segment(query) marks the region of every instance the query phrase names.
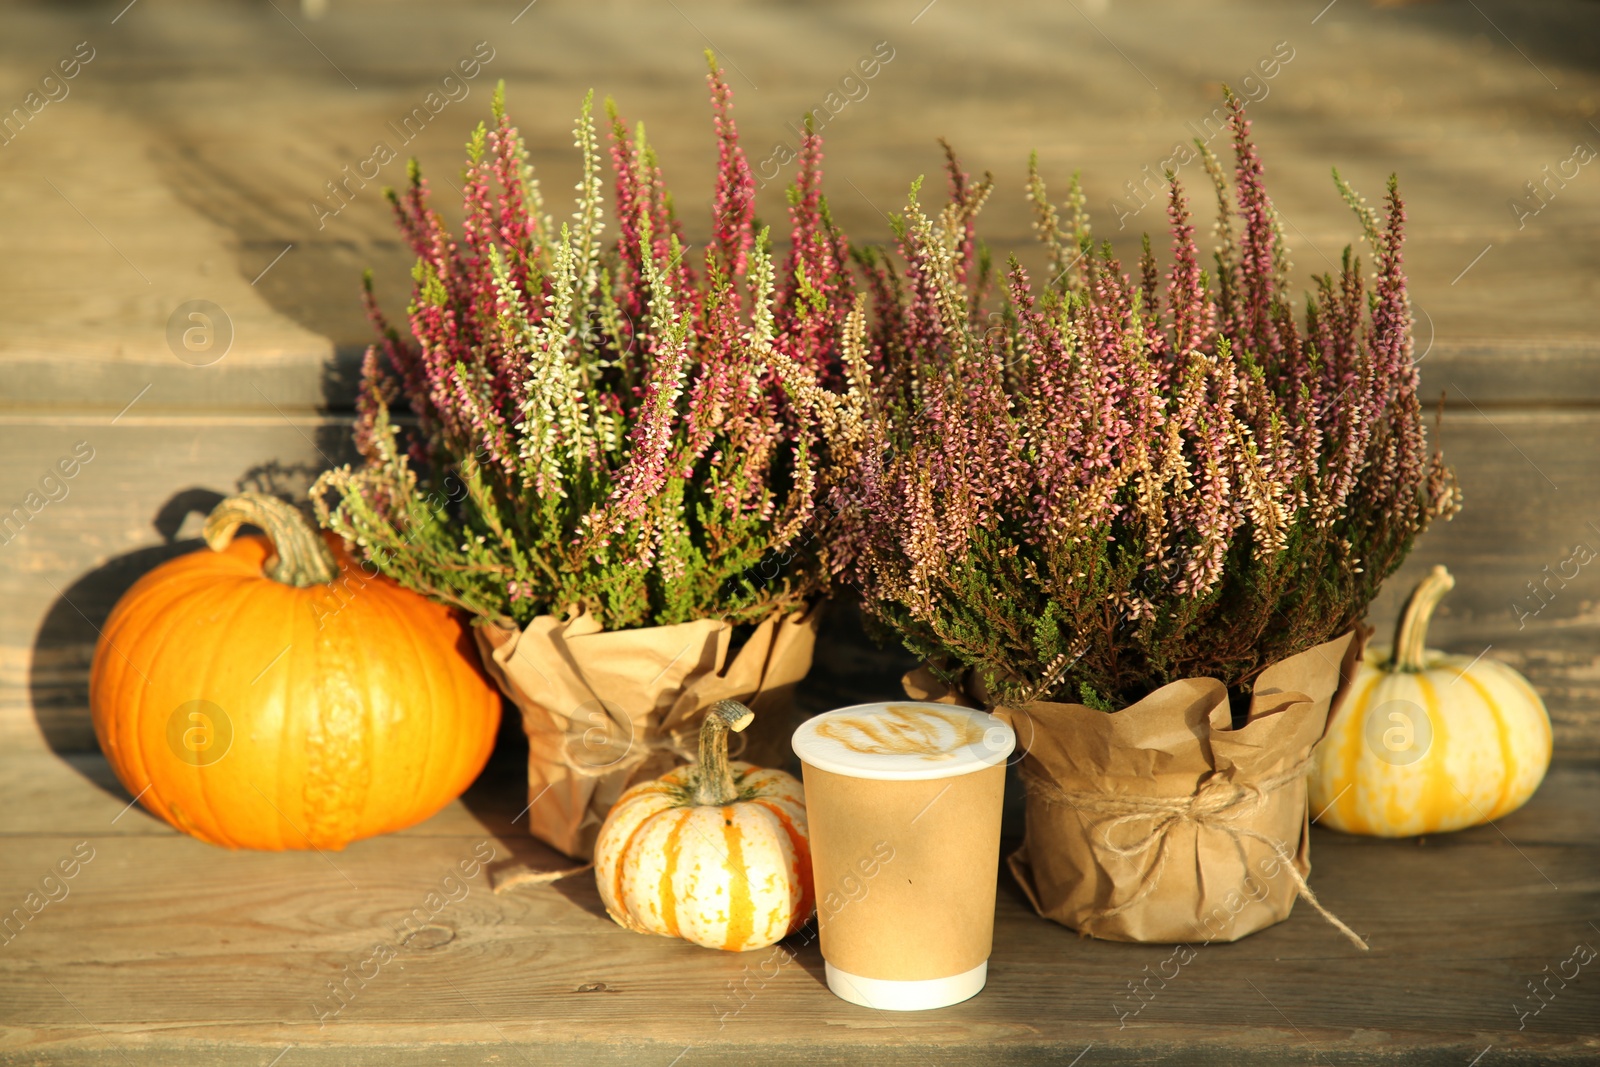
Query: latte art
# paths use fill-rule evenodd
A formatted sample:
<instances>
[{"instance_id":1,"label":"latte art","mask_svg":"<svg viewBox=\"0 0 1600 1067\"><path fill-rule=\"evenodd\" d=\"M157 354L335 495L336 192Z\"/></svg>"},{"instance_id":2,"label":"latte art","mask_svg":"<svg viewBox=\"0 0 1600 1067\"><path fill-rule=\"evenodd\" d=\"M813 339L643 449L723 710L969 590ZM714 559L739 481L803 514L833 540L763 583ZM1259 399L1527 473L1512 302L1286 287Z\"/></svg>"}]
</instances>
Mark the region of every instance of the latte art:
<instances>
[{"instance_id":1,"label":"latte art","mask_svg":"<svg viewBox=\"0 0 1600 1067\"><path fill-rule=\"evenodd\" d=\"M860 755L917 756L927 760L951 759L958 750L979 744L985 738L985 731L969 712L949 712L926 706L887 705L880 714L832 715L816 725L816 734Z\"/></svg>"}]
</instances>

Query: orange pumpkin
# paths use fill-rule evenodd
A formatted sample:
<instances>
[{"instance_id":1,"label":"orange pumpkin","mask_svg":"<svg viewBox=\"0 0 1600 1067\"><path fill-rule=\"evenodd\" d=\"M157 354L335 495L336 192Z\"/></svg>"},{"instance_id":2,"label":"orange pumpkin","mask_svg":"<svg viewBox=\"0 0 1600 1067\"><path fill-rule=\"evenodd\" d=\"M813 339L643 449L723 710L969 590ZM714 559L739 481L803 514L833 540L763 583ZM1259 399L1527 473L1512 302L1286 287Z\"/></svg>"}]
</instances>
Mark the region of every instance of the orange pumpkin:
<instances>
[{"instance_id":1,"label":"orange pumpkin","mask_svg":"<svg viewBox=\"0 0 1600 1067\"><path fill-rule=\"evenodd\" d=\"M626 790L612 808L598 836L594 852L598 889L611 918L632 931L679 937L702 946L737 951L767 947L803 926L813 910L812 874L802 784L790 774L727 760L727 732L743 730L754 718L749 709L734 700L722 700L711 708L700 731L700 761Z\"/></svg>"},{"instance_id":2,"label":"orange pumpkin","mask_svg":"<svg viewBox=\"0 0 1600 1067\"><path fill-rule=\"evenodd\" d=\"M270 496L248 492L220 503L205 525L210 548L165 563L139 580L116 605L101 634L90 675L90 706L99 743L122 783L144 806L180 830L217 845L263 849L340 849L350 841L411 826L431 816L462 792L482 769L493 746L501 699L481 673L464 625L454 611L360 570L334 539L322 536L291 506ZM261 527L268 536L233 537L244 522Z\"/></svg>"}]
</instances>

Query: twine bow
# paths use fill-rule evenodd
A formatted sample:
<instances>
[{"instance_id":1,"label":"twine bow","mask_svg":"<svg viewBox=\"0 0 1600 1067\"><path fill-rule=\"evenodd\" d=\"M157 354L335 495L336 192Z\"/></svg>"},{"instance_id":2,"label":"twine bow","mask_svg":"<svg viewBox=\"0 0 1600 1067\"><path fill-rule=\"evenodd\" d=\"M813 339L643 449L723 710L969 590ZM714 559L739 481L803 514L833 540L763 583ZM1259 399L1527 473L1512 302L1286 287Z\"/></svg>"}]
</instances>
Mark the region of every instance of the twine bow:
<instances>
[{"instance_id":1,"label":"twine bow","mask_svg":"<svg viewBox=\"0 0 1600 1067\"><path fill-rule=\"evenodd\" d=\"M1282 773L1256 782L1243 784L1212 773L1192 795L1176 797L1131 796L1104 792L1068 791L1023 766L1023 775L1029 793L1047 802L1067 806L1084 815L1102 817L1089 830L1098 834L1107 852L1129 860L1156 849L1155 860L1145 869L1136 892L1120 904L1096 911L1089 922L1096 923L1127 911L1147 898L1158 883L1167 861L1171 831L1184 823L1224 832L1242 850L1242 839L1250 838L1268 845L1283 863L1300 895L1349 940L1364 951L1370 949L1367 943L1320 902L1284 845L1244 823L1264 809L1269 794L1303 777L1310 764L1309 756ZM1146 822L1144 833L1120 845L1112 839L1116 830Z\"/></svg>"},{"instance_id":2,"label":"twine bow","mask_svg":"<svg viewBox=\"0 0 1600 1067\"><path fill-rule=\"evenodd\" d=\"M698 740L703 715L697 715L690 721L670 730L650 726L625 741L610 728L591 727L589 731L573 732L572 728L561 734L563 763L578 777L598 779L624 773L627 778L659 752L672 756L672 767L695 762L698 758ZM743 751L748 738L743 734L734 734L730 739L730 758L737 758ZM622 753L613 757L605 752L602 763L585 754L597 748L608 748L622 746ZM587 735L594 731L604 732L604 738L596 745Z\"/></svg>"}]
</instances>

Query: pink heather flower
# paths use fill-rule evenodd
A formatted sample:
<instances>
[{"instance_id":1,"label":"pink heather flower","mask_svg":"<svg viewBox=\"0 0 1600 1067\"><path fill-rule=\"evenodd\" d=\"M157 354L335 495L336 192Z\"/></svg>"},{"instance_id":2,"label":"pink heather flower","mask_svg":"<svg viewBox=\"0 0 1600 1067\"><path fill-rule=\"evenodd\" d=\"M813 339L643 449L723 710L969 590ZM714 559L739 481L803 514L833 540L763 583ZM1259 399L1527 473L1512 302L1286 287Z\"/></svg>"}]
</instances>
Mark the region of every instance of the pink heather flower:
<instances>
[{"instance_id":1,"label":"pink heather flower","mask_svg":"<svg viewBox=\"0 0 1600 1067\"><path fill-rule=\"evenodd\" d=\"M1296 323L1286 297L1286 253L1241 102L1230 98L1235 168L1231 195L1222 168L1207 156L1223 213L1215 277L1202 270L1187 198L1175 179L1170 192L1171 260L1164 277L1148 242L1133 280L1111 254L1090 249L1077 188L1068 202L1082 254L1073 258L1035 170L1028 185L1054 276L1041 288L1013 261L993 312L985 307L972 218L984 194L951 157L951 201L932 223L912 196L899 237L898 260L866 256L867 288L876 306L871 384L853 383L865 423L833 443L850 461L829 494L844 526L832 546L831 566L921 655L977 670L992 694L1037 694L1036 683L1078 698L1080 683L1107 698L1130 699L1185 672L1206 672L1243 685L1269 662L1349 629L1429 519L1452 513L1459 496L1439 457L1428 458L1410 355L1410 313L1400 261L1405 209L1391 186L1386 225L1368 224L1378 254L1370 310L1360 267L1349 257L1340 278L1320 278L1303 327Z\"/></svg>"},{"instance_id":2,"label":"pink heather flower","mask_svg":"<svg viewBox=\"0 0 1600 1067\"><path fill-rule=\"evenodd\" d=\"M814 592L824 579L815 546L798 553L778 580L746 574L759 560L796 540L824 489L817 472L817 413L798 400L798 384L779 362L810 382L840 380L840 328L855 299L845 242L829 222L820 189L820 138L810 137L791 217L794 276L774 282L770 253L754 231L754 183L733 118L732 91L713 61L708 78L718 162L708 254L690 254L653 149L609 107L609 160L613 174L615 239L607 241L599 141L589 100L573 133L584 164L576 212L557 227L548 219L523 143L496 93L492 125L480 126L467 145L461 229L453 234L430 206L430 188L413 164L406 189L390 197L402 235L417 257L407 339L389 328L368 292L369 312L382 337L364 362L355 433L367 466L324 481L341 503L323 508L324 522L363 546L400 581L482 615L520 620L580 602L612 627L725 616L747 621ZM437 527L380 520L392 502L429 493L448 500ZM389 409L403 402L417 419L397 452Z\"/></svg>"}]
</instances>

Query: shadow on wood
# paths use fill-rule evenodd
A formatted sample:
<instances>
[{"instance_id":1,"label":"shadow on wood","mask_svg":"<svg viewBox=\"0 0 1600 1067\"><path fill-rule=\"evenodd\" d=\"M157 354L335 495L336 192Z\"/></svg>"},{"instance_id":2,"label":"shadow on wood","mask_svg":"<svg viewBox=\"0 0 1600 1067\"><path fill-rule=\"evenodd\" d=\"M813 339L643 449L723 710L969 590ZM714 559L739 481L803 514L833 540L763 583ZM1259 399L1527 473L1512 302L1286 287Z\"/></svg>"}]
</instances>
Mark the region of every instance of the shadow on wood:
<instances>
[{"instance_id":1,"label":"shadow on wood","mask_svg":"<svg viewBox=\"0 0 1600 1067\"><path fill-rule=\"evenodd\" d=\"M608 914L600 897L594 874L590 871L557 881L552 884L554 889L573 904L592 915L609 923L613 921Z\"/></svg>"},{"instance_id":2,"label":"shadow on wood","mask_svg":"<svg viewBox=\"0 0 1600 1067\"><path fill-rule=\"evenodd\" d=\"M179 539L178 534L190 513L207 514L223 496L212 490L192 488L175 493L159 510L152 523L164 542L116 557L77 579L57 597L44 617L34 639L29 670L30 701L41 735L56 754L79 752L94 747L92 719L89 710L88 675L94 651L105 622L117 602L137 580L160 564L205 546L199 539Z\"/></svg>"}]
</instances>

